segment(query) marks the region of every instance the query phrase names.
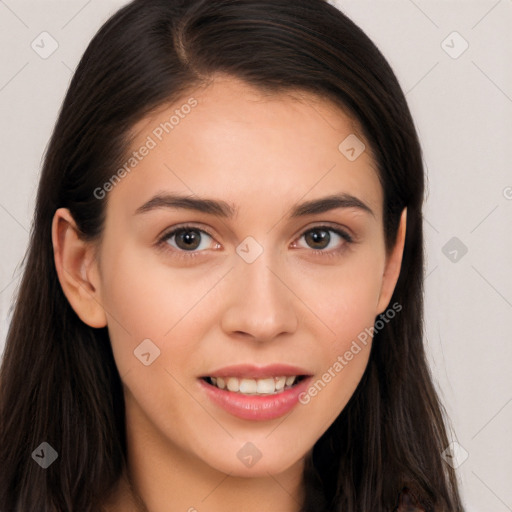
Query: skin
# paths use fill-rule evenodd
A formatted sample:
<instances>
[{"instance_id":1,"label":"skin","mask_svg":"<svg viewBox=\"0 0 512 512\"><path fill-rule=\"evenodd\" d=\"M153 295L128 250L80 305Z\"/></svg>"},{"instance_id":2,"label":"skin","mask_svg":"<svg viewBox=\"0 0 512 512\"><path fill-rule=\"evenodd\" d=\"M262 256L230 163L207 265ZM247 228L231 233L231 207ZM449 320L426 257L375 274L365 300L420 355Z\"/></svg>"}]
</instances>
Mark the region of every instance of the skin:
<instances>
[{"instance_id":1,"label":"skin","mask_svg":"<svg viewBox=\"0 0 512 512\"><path fill-rule=\"evenodd\" d=\"M302 496L302 471L306 454L344 408L366 369L371 341L306 405L298 404L287 416L268 421L241 420L212 404L200 388L198 378L224 366L239 363L269 364L281 362L298 365L319 379L388 305L400 271L405 233L405 209L394 249L386 254L383 230L383 195L369 147L354 161L349 161L337 147L352 132L363 140L356 124L334 105L306 93L266 95L233 78L219 76L211 85L192 93L199 104L125 177L108 194L106 222L99 243L80 241L70 211L61 208L55 213L52 232L57 273L68 300L81 319L91 327L107 327L125 391L129 477L151 512L185 511L214 512L227 510L297 512ZM159 192L200 196L225 201L238 209L232 219L178 208L160 208L137 215L134 211ZM288 216L293 205L337 193L351 193L371 208L373 215L358 208L339 208L294 219ZM160 236L186 222L212 233L203 235L195 258L172 238L157 246ZM131 151L140 148L152 131L186 101L161 108L135 126ZM350 244L329 230L330 240L317 246L305 235L324 225L349 232L355 241ZM160 356L146 367L134 355L135 348L147 337L160 348ZM110 510L137 510L123 480L109 502ZM250 235L264 250L250 265L236 253L237 246ZM236 453L249 441L263 454L252 468L241 463Z\"/></svg>"}]
</instances>

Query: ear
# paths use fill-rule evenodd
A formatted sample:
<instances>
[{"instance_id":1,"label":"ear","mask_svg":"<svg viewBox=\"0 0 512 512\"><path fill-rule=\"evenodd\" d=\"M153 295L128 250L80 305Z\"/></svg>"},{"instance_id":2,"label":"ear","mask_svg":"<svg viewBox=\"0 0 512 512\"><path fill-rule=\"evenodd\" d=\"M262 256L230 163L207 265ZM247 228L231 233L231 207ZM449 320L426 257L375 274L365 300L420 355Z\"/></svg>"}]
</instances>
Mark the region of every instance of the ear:
<instances>
[{"instance_id":1,"label":"ear","mask_svg":"<svg viewBox=\"0 0 512 512\"><path fill-rule=\"evenodd\" d=\"M390 253L387 257L383 277L382 284L377 307L377 314L380 314L384 312L388 306L395 288L400 272L403 254L403 250L405 242L406 227L407 209L406 207L402 212L397 234L395 245Z\"/></svg>"},{"instance_id":2,"label":"ear","mask_svg":"<svg viewBox=\"0 0 512 512\"><path fill-rule=\"evenodd\" d=\"M72 308L83 322L92 327L98 328L107 326L107 319L99 295L99 286L100 282L93 244L80 238L79 231L73 218L68 209L60 208L54 214L52 225L52 240L54 252L54 259L57 273L62 289Z\"/></svg>"}]
</instances>

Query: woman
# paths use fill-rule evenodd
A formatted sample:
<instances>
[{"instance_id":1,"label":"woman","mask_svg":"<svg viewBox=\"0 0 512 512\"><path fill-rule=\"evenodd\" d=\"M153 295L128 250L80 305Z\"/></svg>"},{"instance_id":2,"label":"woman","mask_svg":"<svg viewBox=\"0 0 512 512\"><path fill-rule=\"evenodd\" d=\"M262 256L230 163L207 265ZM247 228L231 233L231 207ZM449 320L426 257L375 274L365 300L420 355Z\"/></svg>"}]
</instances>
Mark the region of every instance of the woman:
<instances>
[{"instance_id":1,"label":"woman","mask_svg":"<svg viewBox=\"0 0 512 512\"><path fill-rule=\"evenodd\" d=\"M117 12L100 30L87 49L71 83L45 157L30 245L0 373L0 511L217 511L226 509L280 511L462 511L455 473L440 457L449 442L423 350L423 247L422 228L423 172L420 147L405 98L388 63L366 35L340 12L323 0L233 1L136 0Z\"/></svg>"}]
</instances>

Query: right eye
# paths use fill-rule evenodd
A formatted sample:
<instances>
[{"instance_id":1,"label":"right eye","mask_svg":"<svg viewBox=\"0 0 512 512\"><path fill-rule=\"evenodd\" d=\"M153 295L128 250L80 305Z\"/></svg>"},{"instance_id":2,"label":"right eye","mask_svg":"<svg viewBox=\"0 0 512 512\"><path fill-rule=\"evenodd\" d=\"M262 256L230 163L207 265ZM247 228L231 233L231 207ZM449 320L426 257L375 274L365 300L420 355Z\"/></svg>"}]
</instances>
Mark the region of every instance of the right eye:
<instances>
[{"instance_id":1,"label":"right eye","mask_svg":"<svg viewBox=\"0 0 512 512\"><path fill-rule=\"evenodd\" d=\"M172 247L172 250L191 253L200 252L210 248L214 249L219 247L219 244L215 242L214 246L212 248L213 237L204 230L194 226L181 226L168 232L160 239L159 244L165 244Z\"/></svg>"}]
</instances>

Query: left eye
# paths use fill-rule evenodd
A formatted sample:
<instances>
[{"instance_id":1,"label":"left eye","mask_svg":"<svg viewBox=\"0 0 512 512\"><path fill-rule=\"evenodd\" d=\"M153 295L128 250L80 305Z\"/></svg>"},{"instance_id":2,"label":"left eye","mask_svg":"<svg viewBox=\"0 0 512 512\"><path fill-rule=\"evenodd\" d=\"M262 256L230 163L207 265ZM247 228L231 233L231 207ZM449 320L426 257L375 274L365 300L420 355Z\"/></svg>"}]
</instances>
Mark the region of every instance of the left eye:
<instances>
[{"instance_id":1,"label":"left eye","mask_svg":"<svg viewBox=\"0 0 512 512\"><path fill-rule=\"evenodd\" d=\"M315 227L303 233L299 240L304 239L310 248L318 250L335 249L342 242L348 243L352 242L351 237L345 232L326 227Z\"/></svg>"}]
</instances>

